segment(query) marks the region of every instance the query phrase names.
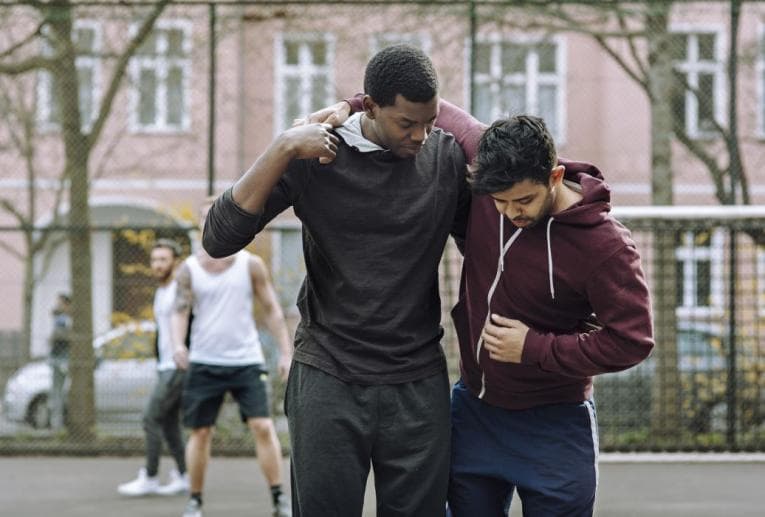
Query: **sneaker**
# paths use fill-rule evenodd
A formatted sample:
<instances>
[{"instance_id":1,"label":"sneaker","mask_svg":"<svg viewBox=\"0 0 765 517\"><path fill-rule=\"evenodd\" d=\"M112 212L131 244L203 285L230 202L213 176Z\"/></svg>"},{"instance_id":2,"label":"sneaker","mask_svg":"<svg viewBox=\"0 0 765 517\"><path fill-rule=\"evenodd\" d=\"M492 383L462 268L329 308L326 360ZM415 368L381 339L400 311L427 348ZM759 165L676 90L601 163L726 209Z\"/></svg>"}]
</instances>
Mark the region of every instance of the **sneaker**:
<instances>
[{"instance_id":1,"label":"sneaker","mask_svg":"<svg viewBox=\"0 0 765 517\"><path fill-rule=\"evenodd\" d=\"M282 494L278 499L276 504L273 510L273 517L292 517L291 506L286 495Z\"/></svg>"},{"instance_id":2,"label":"sneaker","mask_svg":"<svg viewBox=\"0 0 765 517\"><path fill-rule=\"evenodd\" d=\"M184 493L188 493L190 484L189 481L188 473L180 474L177 469L170 470L168 483L159 487L156 491L157 494L162 495L175 495Z\"/></svg>"},{"instance_id":3,"label":"sneaker","mask_svg":"<svg viewBox=\"0 0 765 517\"><path fill-rule=\"evenodd\" d=\"M117 489L119 494L126 496L143 496L157 493L159 486L159 480L157 476L149 477L145 468L140 468L137 478L132 481L119 485Z\"/></svg>"},{"instance_id":4,"label":"sneaker","mask_svg":"<svg viewBox=\"0 0 765 517\"><path fill-rule=\"evenodd\" d=\"M198 500L192 498L188 500L188 501L183 514L182 513L182 517L202 517L201 506Z\"/></svg>"}]
</instances>

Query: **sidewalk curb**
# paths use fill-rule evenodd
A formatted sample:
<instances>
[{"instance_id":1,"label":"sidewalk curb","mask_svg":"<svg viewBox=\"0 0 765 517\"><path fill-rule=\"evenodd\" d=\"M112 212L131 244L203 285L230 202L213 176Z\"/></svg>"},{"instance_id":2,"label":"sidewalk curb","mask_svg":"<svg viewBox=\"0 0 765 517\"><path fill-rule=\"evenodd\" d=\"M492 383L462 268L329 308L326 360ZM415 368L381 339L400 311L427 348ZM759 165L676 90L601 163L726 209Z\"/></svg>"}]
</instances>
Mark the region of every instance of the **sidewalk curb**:
<instances>
[{"instance_id":1,"label":"sidewalk curb","mask_svg":"<svg viewBox=\"0 0 765 517\"><path fill-rule=\"evenodd\" d=\"M765 453L655 453L601 453L599 456L599 463L765 463Z\"/></svg>"}]
</instances>

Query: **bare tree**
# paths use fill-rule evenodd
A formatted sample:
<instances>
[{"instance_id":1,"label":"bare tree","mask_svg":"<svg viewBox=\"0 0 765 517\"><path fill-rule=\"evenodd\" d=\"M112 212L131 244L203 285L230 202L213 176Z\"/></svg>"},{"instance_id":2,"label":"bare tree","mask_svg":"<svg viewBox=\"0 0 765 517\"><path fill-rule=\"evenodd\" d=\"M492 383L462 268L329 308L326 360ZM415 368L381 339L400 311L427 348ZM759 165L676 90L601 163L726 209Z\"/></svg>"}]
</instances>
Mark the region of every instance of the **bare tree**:
<instances>
[{"instance_id":1,"label":"bare tree","mask_svg":"<svg viewBox=\"0 0 765 517\"><path fill-rule=\"evenodd\" d=\"M45 231L41 232L34 227L38 216L36 209L38 191L37 184L41 177L37 166L35 141L38 137L35 113L35 104L31 100L24 82L3 80L0 84L0 112L8 142L7 146L15 151L22 158L26 175L25 201L23 208L7 196L0 196L0 208L12 217L20 229L24 242L24 250L20 250L4 241L0 241L0 247L19 260L23 262L22 311L22 344L20 361L24 362L28 360L31 347L32 310L34 287L41 273L45 272L50 261L44 259L42 271L35 272L34 265L35 258L43 251L53 249L53 233ZM59 218L65 183L59 181L54 189L51 212L53 216L51 227L60 224Z\"/></svg>"},{"instance_id":2,"label":"bare tree","mask_svg":"<svg viewBox=\"0 0 765 517\"><path fill-rule=\"evenodd\" d=\"M60 177L68 186L70 209L68 218L73 322L70 365L72 383L69 396L70 432L80 438L88 439L94 436L95 421L93 383L92 316L89 193L89 162L92 151L97 144L111 112L114 100L123 82L130 59L150 34L156 21L171 0L159 0L149 8L134 35L126 38L124 46L115 56L109 79L92 124L86 129L81 119L78 74L76 60L79 51L73 39L73 23L76 18L78 7L71 0L24 0L16 9L27 8L26 15L35 17L37 21L25 35L0 52L0 76L23 78L28 74L45 71L51 75L56 103L59 109L60 135L64 151L64 162ZM106 8L100 12L106 18L109 12Z\"/></svg>"}]
</instances>

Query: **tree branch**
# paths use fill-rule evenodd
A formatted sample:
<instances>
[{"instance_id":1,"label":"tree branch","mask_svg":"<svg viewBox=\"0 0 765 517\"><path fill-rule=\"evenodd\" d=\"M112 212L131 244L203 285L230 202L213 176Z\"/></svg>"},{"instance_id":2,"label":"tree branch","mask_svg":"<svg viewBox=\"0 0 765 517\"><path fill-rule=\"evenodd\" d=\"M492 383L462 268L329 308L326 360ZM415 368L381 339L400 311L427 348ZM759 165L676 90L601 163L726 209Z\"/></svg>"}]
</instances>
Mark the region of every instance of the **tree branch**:
<instances>
[{"instance_id":1,"label":"tree branch","mask_svg":"<svg viewBox=\"0 0 765 517\"><path fill-rule=\"evenodd\" d=\"M33 32L23 39L0 53L0 59L6 58L10 56L35 38L39 36L41 33L44 22L41 22Z\"/></svg>"},{"instance_id":2,"label":"tree branch","mask_svg":"<svg viewBox=\"0 0 765 517\"><path fill-rule=\"evenodd\" d=\"M0 198L0 206L7 212L16 219L20 226L24 226L27 222L23 214L15 207L11 201L5 198Z\"/></svg>"},{"instance_id":3,"label":"tree branch","mask_svg":"<svg viewBox=\"0 0 765 517\"><path fill-rule=\"evenodd\" d=\"M634 71L626 61L613 49L603 37L593 34L593 36L596 41L603 50L610 55L623 71L646 91L648 91L648 82L645 74L641 77L638 72Z\"/></svg>"},{"instance_id":4,"label":"tree branch","mask_svg":"<svg viewBox=\"0 0 765 517\"><path fill-rule=\"evenodd\" d=\"M41 69L50 69L54 62L52 59L37 55L18 62L8 63L0 63L0 74L9 75L18 75Z\"/></svg>"},{"instance_id":5,"label":"tree branch","mask_svg":"<svg viewBox=\"0 0 765 517\"><path fill-rule=\"evenodd\" d=\"M88 145L92 147L98 139L111 110L113 102L127 69L130 60L141 45L152 31L155 23L166 6L172 2L172 0L160 0L154 7L148 17L144 20L136 34L129 43L127 47L116 63L112 77L106 92L100 103L99 113L92 126L88 138Z\"/></svg>"},{"instance_id":6,"label":"tree branch","mask_svg":"<svg viewBox=\"0 0 765 517\"><path fill-rule=\"evenodd\" d=\"M728 195L723 182L724 171L718 164L715 157L710 154L699 141L691 139L686 133L684 129L675 117L673 123L675 136L689 151L706 166L710 174L715 185L717 196L720 201L726 200Z\"/></svg>"},{"instance_id":7,"label":"tree branch","mask_svg":"<svg viewBox=\"0 0 765 517\"><path fill-rule=\"evenodd\" d=\"M648 75L647 66L642 62L640 54L635 44L635 39L632 37L627 37L627 42L634 62L639 71L636 75L646 78ZM628 33L627 22L622 11L616 13L618 21L623 33Z\"/></svg>"},{"instance_id":8,"label":"tree branch","mask_svg":"<svg viewBox=\"0 0 765 517\"><path fill-rule=\"evenodd\" d=\"M3 249L11 255L20 260L24 260L24 255L15 248L10 245L4 241L0 240L0 249Z\"/></svg>"}]
</instances>

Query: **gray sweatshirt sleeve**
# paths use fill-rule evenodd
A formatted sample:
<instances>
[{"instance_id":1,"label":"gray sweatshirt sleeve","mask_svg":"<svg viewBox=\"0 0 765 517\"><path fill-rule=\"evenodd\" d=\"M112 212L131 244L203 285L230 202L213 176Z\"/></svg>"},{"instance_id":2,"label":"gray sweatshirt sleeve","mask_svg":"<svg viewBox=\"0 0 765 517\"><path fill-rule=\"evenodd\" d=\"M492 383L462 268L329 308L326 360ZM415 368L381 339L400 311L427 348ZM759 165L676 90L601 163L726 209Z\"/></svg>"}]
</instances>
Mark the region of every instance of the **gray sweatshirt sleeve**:
<instances>
[{"instance_id":1,"label":"gray sweatshirt sleeve","mask_svg":"<svg viewBox=\"0 0 765 517\"><path fill-rule=\"evenodd\" d=\"M309 164L304 160L292 162L268 198L262 212L258 213L249 213L239 206L232 197L232 186L216 199L209 211L204 226L202 244L209 255L215 258L225 257L234 254L248 245L253 239L274 217L294 204L304 190L309 174Z\"/></svg>"},{"instance_id":2,"label":"gray sweatshirt sleeve","mask_svg":"<svg viewBox=\"0 0 765 517\"><path fill-rule=\"evenodd\" d=\"M228 188L221 196L216 199L209 211L204 225L202 243L205 250L213 257L218 258L228 256L237 252L249 244L262 226L259 224L263 214L252 214L244 210L235 203L232 196L232 188Z\"/></svg>"}]
</instances>

